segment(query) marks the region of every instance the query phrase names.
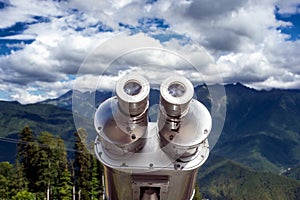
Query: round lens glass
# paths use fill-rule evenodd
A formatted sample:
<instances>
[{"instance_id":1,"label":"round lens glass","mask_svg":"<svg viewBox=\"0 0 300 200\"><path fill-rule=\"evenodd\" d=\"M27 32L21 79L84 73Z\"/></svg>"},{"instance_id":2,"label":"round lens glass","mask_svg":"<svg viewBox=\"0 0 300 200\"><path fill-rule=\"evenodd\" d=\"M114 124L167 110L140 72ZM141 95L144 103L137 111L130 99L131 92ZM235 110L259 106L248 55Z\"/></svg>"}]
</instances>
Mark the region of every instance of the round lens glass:
<instances>
[{"instance_id":1,"label":"round lens glass","mask_svg":"<svg viewBox=\"0 0 300 200\"><path fill-rule=\"evenodd\" d=\"M185 87L183 87L185 86L179 83L173 83L168 87L168 91L171 96L176 97L180 97L184 95L186 91Z\"/></svg>"},{"instance_id":2,"label":"round lens glass","mask_svg":"<svg viewBox=\"0 0 300 200\"><path fill-rule=\"evenodd\" d=\"M141 92L142 86L138 83L134 81L129 81L124 85L123 89L125 93L131 96L133 96L139 94Z\"/></svg>"}]
</instances>

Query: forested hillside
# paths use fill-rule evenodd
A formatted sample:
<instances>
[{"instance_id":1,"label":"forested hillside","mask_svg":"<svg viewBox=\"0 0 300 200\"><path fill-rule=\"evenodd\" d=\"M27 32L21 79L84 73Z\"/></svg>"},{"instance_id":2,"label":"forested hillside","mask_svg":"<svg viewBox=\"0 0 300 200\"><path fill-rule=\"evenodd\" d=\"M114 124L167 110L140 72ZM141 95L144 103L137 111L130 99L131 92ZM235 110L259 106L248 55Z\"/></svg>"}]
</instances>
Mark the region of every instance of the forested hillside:
<instances>
[{"instance_id":1,"label":"forested hillside","mask_svg":"<svg viewBox=\"0 0 300 200\"><path fill-rule=\"evenodd\" d=\"M23 105L17 102L10 102L0 101L0 161L6 161L13 162L15 159L16 149L16 145L18 142L18 134L25 126L29 126L37 135L44 131L52 133L55 135L59 135L64 141L69 148L73 145L72 136L75 132L75 128L73 120L72 112L68 110L55 106L51 105L31 104L27 105Z\"/></svg>"},{"instance_id":2,"label":"forested hillside","mask_svg":"<svg viewBox=\"0 0 300 200\"><path fill-rule=\"evenodd\" d=\"M248 88L240 84L226 86L227 109L226 118L222 134L217 144L213 150L215 154L234 160L259 171L270 171L278 174L282 168L286 169L296 167L300 162L300 97L300 90L279 90L275 89L268 91L263 90L259 91Z\"/></svg>"},{"instance_id":3,"label":"forested hillside","mask_svg":"<svg viewBox=\"0 0 300 200\"><path fill-rule=\"evenodd\" d=\"M206 163L200 168L198 178L201 193L203 198L224 200L235 199L240 199L255 200L259 199L268 200L295 200L300 198L300 181L292 179L279 175L268 172L258 172L251 169L236 162L217 156L211 155Z\"/></svg>"},{"instance_id":4,"label":"forested hillside","mask_svg":"<svg viewBox=\"0 0 300 200\"><path fill-rule=\"evenodd\" d=\"M55 136L48 132L43 132L37 135L29 127L25 127L19 134L19 141L17 145L17 154L14 164L7 162L0 162L0 199L57 199L72 200L74 195L77 199L99 199L102 194L102 166L85 148L86 145L84 140L80 139L78 133L74 133L75 144L72 150L75 154L74 159L67 158L67 149L63 141L59 136Z\"/></svg>"},{"instance_id":5,"label":"forested hillside","mask_svg":"<svg viewBox=\"0 0 300 200\"><path fill-rule=\"evenodd\" d=\"M59 134L64 133L71 133L75 130L73 120L72 113L68 110L57 107L58 106L49 105L33 104L23 105L17 102L10 102L0 101L0 136L7 136L11 134L15 134L19 132L25 126L29 126L37 132L47 131ZM61 135L67 138L67 135Z\"/></svg>"}]
</instances>

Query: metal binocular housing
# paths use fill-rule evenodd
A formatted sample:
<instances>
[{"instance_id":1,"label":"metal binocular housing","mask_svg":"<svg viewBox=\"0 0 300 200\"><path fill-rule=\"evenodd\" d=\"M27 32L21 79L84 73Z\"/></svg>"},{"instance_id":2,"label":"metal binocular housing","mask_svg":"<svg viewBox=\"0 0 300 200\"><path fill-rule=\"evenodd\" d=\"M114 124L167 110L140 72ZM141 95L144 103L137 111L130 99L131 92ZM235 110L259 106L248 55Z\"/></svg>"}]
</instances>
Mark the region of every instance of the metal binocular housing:
<instances>
[{"instance_id":1,"label":"metal binocular housing","mask_svg":"<svg viewBox=\"0 0 300 200\"><path fill-rule=\"evenodd\" d=\"M206 160L209 154L209 146L207 138L212 128L212 119L210 114L206 107L196 99L193 99L194 93L194 89L192 83L187 79L181 76L170 77L162 82L160 86L160 101L156 122L149 122L148 110L149 104L150 85L144 77L137 75L127 75L120 79L116 85L116 96L110 98L103 102L97 109L95 114L94 123L98 136L95 142L95 154L104 167L105 195L108 200L188 200L193 198L197 173L199 168Z\"/></svg>"}]
</instances>

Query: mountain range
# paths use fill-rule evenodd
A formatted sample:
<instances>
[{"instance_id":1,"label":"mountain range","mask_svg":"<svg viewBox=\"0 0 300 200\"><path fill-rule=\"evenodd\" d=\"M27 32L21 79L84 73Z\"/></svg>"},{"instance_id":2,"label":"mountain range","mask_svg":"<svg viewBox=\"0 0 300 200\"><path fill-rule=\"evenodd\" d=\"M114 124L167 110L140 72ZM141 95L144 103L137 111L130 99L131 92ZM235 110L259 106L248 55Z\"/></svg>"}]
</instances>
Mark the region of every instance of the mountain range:
<instances>
[{"instance_id":1,"label":"mountain range","mask_svg":"<svg viewBox=\"0 0 300 200\"><path fill-rule=\"evenodd\" d=\"M217 144L212 151L215 154L239 162L256 170L267 171L278 173L283 169L292 168L300 164L300 122L300 90L282 90L258 91L244 86L240 84L225 85L226 92L227 110L225 122L222 134ZM75 130L71 109L72 109L72 96L75 95L84 102L93 96L99 104L113 95L111 91L98 91L95 93L74 91L70 91L56 99L51 99L34 104L23 105L16 102L0 102L0 137L14 137L25 125L29 125L36 133L43 131L47 131L59 134L64 138L69 138L69 134ZM207 88L203 86L199 86L195 88L195 92L200 101L204 103L208 108L210 105ZM159 90L151 90L150 95L150 106L159 103Z\"/></svg>"},{"instance_id":2,"label":"mountain range","mask_svg":"<svg viewBox=\"0 0 300 200\"><path fill-rule=\"evenodd\" d=\"M213 151L215 154L229 158L257 170L277 172L284 168L292 168L296 166L300 163L300 90L281 90L259 91L248 88L240 84L235 85L229 85L226 87L227 103L227 113L223 132L216 147Z\"/></svg>"},{"instance_id":3,"label":"mountain range","mask_svg":"<svg viewBox=\"0 0 300 200\"><path fill-rule=\"evenodd\" d=\"M264 90L258 91L238 83L225 86L227 113L222 133L207 162L199 171L199 178L200 190L204 197L212 199L242 199L238 194L250 194L250 192L260 191L261 196L256 195L257 199L295 199L300 198L300 187L299 183L300 163L300 90L284 90L274 89L268 91ZM70 91L60 97L33 104L23 105L16 102L10 102L0 101L0 161L8 161L13 162L16 148L17 136L24 126L28 124L35 134L45 131L60 135L66 142L69 149L73 146L72 136L75 129L72 112L72 96L82 99L83 103L88 98L96 98L97 105L113 95L111 91L99 91L95 93L74 91ZM210 109L211 104L208 90L206 84L195 87L196 96ZM150 106L159 103L159 90L150 90ZM82 104L83 108L95 106ZM155 114L154 117L150 116L150 120L155 121Z\"/></svg>"}]
</instances>

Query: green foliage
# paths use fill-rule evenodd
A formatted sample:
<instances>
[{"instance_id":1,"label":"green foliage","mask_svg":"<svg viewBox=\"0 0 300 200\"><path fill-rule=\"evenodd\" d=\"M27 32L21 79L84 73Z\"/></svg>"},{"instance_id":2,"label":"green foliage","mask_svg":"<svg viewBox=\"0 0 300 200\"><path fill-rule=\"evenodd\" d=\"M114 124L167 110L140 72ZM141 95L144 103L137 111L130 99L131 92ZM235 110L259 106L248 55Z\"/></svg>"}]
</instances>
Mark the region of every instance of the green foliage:
<instances>
[{"instance_id":1,"label":"green foliage","mask_svg":"<svg viewBox=\"0 0 300 200\"><path fill-rule=\"evenodd\" d=\"M35 192L44 192L51 189L51 196L54 198L67 199L71 199L71 184L70 175L67 169L67 157L64 142L60 138L56 137L51 134L47 132L43 132L38 138L38 144L39 148L35 155L34 162L36 169L36 176L37 178L35 182Z\"/></svg>"},{"instance_id":2,"label":"green foliage","mask_svg":"<svg viewBox=\"0 0 300 200\"><path fill-rule=\"evenodd\" d=\"M35 195L33 193L26 191L28 190L24 190L19 192L14 196L13 195L12 200L36 200Z\"/></svg>"},{"instance_id":3,"label":"green foliage","mask_svg":"<svg viewBox=\"0 0 300 200\"><path fill-rule=\"evenodd\" d=\"M92 159L92 174L91 187L91 191L90 193L91 199L99 199L101 194L101 185L102 179L101 174L102 176L102 171L101 166L99 161L97 161L93 156Z\"/></svg>"},{"instance_id":4,"label":"green foliage","mask_svg":"<svg viewBox=\"0 0 300 200\"><path fill-rule=\"evenodd\" d=\"M1 162L0 165L0 199L8 199L8 198L10 195L10 183L12 179L12 171L13 167L10 163L6 162Z\"/></svg>"},{"instance_id":5,"label":"green foliage","mask_svg":"<svg viewBox=\"0 0 300 200\"><path fill-rule=\"evenodd\" d=\"M59 197L59 199L64 200L70 200L72 199L72 195L69 194L72 194L72 190L71 173L66 168L59 177L59 180L57 185Z\"/></svg>"},{"instance_id":6,"label":"green foliage","mask_svg":"<svg viewBox=\"0 0 300 200\"><path fill-rule=\"evenodd\" d=\"M12 196L16 195L18 192L23 191L28 189L28 184L29 184L28 180L25 175L26 173L24 169L23 164L20 164L18 159L17 158L13 171L12 180L14 181L11 181L11 192Z\"/></svg>"},{"instance_id":7,"label":"green foliage","mask_svg":"<svg viewBox=\"0 0 300 200\"><path fill-rule=\"evenodd\" d=\"M0 174L0 199L7 199L9 196L9 179L4 176Z\"/></svg>"},{"instance_id":8,"label":"green foliage","mask_svg":"<svg viewBox=\"0 0 300 200\"><path fill-rule=\"evenodd\" d=\"M23 180L24 182L18 183L16 184L20 184L16 188L17 191L24 189L25 189L27 184L31 187L33 187L34 183L36 180L36 171L34 165L34 161L35 155L38 150L38 147L34 138L34 135L32 130L27 126L25 126L19 134L19 142L17 145L16 173L18 173L19 177L17 177L17 180L21 181ZM22 186L22 183L26 184Z\"/></svg>"},{"instance_id":9,"label":"green foliage","mask_svg":"<svg viewBox=\"0 0 300 200\"><path fill-rule=\"evenodd\" d=\"M8 162L1 162L0 165L0 174L6 177L10 177L12 174L13 165L12 165Z\"/></svg>"},{"instance_id":10,"label":"green foliage","mask_svg":"<svg viewBox=\"0 0 300 200\"><path fill-rule=\"evenodd\" d=\"M18 162L22 164L26 170L30 168L30 157L33 156L29 154L32 153L32 148L34 144L34 138L32 130L27 126L23 128L23 129L19 134L19 139L20 141L17 146L18 153L17 154L17 158Z\"/></svg>"},{"instance_id":11,"label":"green foliage","mask_svg":"<svg viewBox=\"0 0 300 200\"><path fill-rule=\"evenodd\" d=\"M94 199L98 199L101 190L100 185L96 182L92 184L92 175L94 174L99 178L97 162L93 163L92 157L86 149L79 137L76 146L77 157L76 162L77 176L73 176L73 182L71 179L71 174L73 170L70 171L67 159L67 154L64 142L61 138L48 132L43 132L37 136L31 131L29 127L25 127L20 133L20 141L18 145L18 152L15 167L7 162L0 163L0 198L8 199L13 197L15 199L32 199L31 197L42 199L46 198L47 191L49 191L51 199L71 200L73 195L72 191L73 183L81 183L77 185L77 194L81 193L81 199L89 199L91 193ZM90 188L93 184L93 189Z\"/></svg>"}]
</instances>

